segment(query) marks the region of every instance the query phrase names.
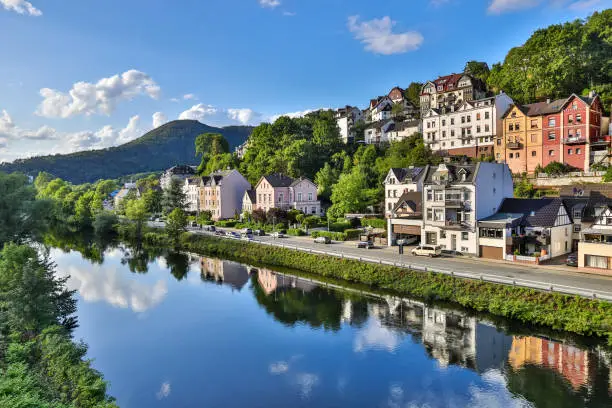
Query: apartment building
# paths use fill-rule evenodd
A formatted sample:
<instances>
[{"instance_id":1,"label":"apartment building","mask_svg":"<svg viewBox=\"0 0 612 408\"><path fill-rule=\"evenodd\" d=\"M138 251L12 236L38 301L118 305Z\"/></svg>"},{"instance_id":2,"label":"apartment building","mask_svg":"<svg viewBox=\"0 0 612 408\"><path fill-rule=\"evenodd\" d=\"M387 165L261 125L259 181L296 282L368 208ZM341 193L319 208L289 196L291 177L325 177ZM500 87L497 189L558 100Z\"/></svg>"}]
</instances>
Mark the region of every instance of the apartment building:
<instances>
[{"instance_id":1,"label":"apartment building","mask_svg":"<svg viewBox=\"0 0 612 408\"><path fill-rule=\"evenodd\" d=\"M200 179L196 177L190 177L185 179L183 186L183 191L186 198L186 202L185 211L189 213L196 213L199 211L200 187Z\"/></svg>"},{"instance_id":2,"label":"apartment building","mask_svg":"<svg viewBox=\"0 0 612 408\"><path fill-rule=\"evenodd\" d=\"M425 143L434 151L443 155L475 157L481 158L493 156L495 140L502 127L502 116L513 102L509 96L502 92L495 96L476 100L465 101L457 105L444 106L440 109L436 108L429 109L423 116L422 130Z\"/></svg>"},{"instance_id":3,"label":"apartment building","mask_svg":"<svg viewBox=\"0 0 612 408\"><path fill-rule=\"evenodd\" d=\"M395 208L401 196L406 192L421 192L423 189L423 180L426 172L427 167L393 168L390 169L388 174L384 181L385 189L385 215L387 218L391 217L393 209Z\"/></svg>"},{"instance_id":4,"label":"apartment building","mask_svg":"<svg viewBox=\"0 0 612 408\"><path fill-rule=\"evenodd\" d=\"M478 255L478 237L477 222L492 215L497 212L503 200L513 196L513 186L512 175L507 165L503 164L482 162L475 164L442 164L428 168L425 176L423 190L423 227L420 242L432 245L440 245L444 250L469 254Z\"/></svg>"},{"instance_id":5,"label":"apartment building","mask_svg":"<svg viewBox=\"0 0 612 408\"><path fill-rule=\"evenodd\" d=\"M355 135L353 131L353 127L356 122L362 119L363 115L362 111L358 108L347 105L343 108L338 109L335 114L336 121L339 128L342 141L346 144L354 141Z\"/></svg>"},{"instance_id":6,"label":"apartment building","mask_svg":"<svg viewBox=\"0 0 612 408\"><path fill-rule=\"evenodd\" d=\"M450 75L440 77L433 81L429 81L423 85L420 96L421 116L425 115L430 109L435 109L440 110L443 108L448 108L459 105L466 101L481 99L486 96L486 86L482 81L468 74L463 73L459 74L454 73Z\"/></svg>"},{"instance_id":7,"label":"apartment building","mask_svg":"<svg viewBox=\"0 0 612 408\"><path fill-rule=\"evenodd\" d=\"M172 179L177 179L183 181L187 178L192 177L196 175L197 166L183 165L178 165L168 169L164 172L160 178L160 187L165 190L169 188Z\"/></svg>"},{"instance_id":8,"label":"apartment building","mask_svg":"<svg viewBox=\"0 0 612 408\"><path fill-rule=\"evenodd\" d=\"M242 209L242 201L245 191L250 190L251 186L241 173L235 170L229 170L217 171L205 176L200 179L199 200L200 211L210 211L212 215L213 220L229 219L240 213Z\"/></svg>"},{"instance_id":9,"label":"apartment building","mask_svg":"<svg viewBox=\"0 0 612 408\"><path fill-rule=\"evenodd\" d=\"M495 149L496 161L506 161L514 174L534 173L537 167L544 167L553 162L563 163L588 172L592 164L607 161L610 137L602 135L602 107L599 97L592 91L587 98L574 94L566 98L524 105L511 105L503 117L503 136L497 139Z\"/></svg>"},{"instance_id":10,"label":"apartment building","mask_svg":"<svg viewBox=\"0 0 612 408\"><path fill-rule=\"evenodd\" d=\"M374 122L368 124L364 131L364 142L367 144L376 144L389 142L391 139L391 135L395 127L395 121L392 119L387 119Z\"/></svg>"},{"instance_id":11,"label":"apartment building","mask_svg":"<svg viewBox=\"0 0 612 408\"><path fill-rule=\"evenodd\" d=\"M306 214L322 215L321 203L317 198L317 185L308 179L304 178L294 179L285 175L277 173L262 177L254 188L255 192L255 203L251 203L252 209L260 209L266 212L273 208L277 208L285 210L296 209L301 211ZM253 200L252 196L247 197L243 192L243 203ZM247 212L247 207L242 209Z\"/></svg>"}]
</instances>

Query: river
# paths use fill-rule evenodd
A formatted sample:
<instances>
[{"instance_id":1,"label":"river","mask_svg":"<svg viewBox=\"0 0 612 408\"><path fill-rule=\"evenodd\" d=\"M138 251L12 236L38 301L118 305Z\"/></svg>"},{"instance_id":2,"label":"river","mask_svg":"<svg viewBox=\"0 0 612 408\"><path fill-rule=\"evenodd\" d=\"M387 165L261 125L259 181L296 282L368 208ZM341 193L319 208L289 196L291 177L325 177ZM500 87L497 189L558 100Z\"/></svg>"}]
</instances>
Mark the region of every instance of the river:
<instances>
[{"instance_id":1,"label":"river","mask_svg":"<svg viewBox=\"0 0 612 408\"><path fill-rule=\"evenodd\" d=\"M74 335L89 345L88 355L110 383L109 391L123 408L188 407L444 407L612 407L611 355L604 347L562 334L549 334L515 323L474 315L449 306L425 305L415 300L349 289L332 288L265 268L255 268L228 261L175 253L149 253L120 246L95 254L53 248L50 253L61 276L71 275L67 285L77 293L79 326Z\"/></svg>"}]
</instances>

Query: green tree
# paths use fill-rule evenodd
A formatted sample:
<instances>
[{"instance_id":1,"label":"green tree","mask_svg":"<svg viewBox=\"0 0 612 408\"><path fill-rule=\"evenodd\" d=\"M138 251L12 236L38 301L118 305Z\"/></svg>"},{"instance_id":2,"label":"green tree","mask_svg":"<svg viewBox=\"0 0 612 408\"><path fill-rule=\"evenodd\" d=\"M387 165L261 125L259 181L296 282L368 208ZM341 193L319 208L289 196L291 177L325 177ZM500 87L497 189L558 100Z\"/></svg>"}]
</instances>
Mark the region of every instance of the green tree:
<instances>
[{"instance_id":1,"label":"green tree","mask_svg":"<svg viewBox=\"0 0 612 408\"><path fill-rule=\"evenodd\" d=\"M318 188L318 197L321 199L329 200L331 196L332 190L333 185L338 182L339 175L339 171L337 168L333 168L329 163L325 163L325 165L319 171L316 175L314 181Z\"/></svg>"},{"instance_id":2,"label":"green tree","mask_svg":"<svg viewBox=\"0 0 612 408\"><path fill-rule=\"evenodd\" d=\"M201 174L206 171L207 165L212 158L229 153L230 150L228 141L220 134L216 133L206 133L198 136L195 141L195 145L196 155L201 157L201 162L198 168L198 172Z\"/></svg>"},{"instance_id":3,"label":"green tree","mask_svg":"<svg viewBox=\"0 0 612 408\"><path fill-rule=\"evenodd\" d=\"M485 62L476 61L472 60L467 62L464 68L464 73L469 74L481 80L486 83L490 72L489 65Z\"/></svg>"},{"instance_id":4,"label":"green tree","mask_svg":"<svg viewBox=\"0 0 612 408\"><path fill-rule=\"evenodd\" d=\"M179 208L175 208L168 216L167 218L165 230L167 234L173 241L173 242L177 243L179 238L182 233L186 231L186 227L188 222L187 216L183 210Z\"/></svg>"},{"instance_id":5,"label":"green tree","mask_svg":"<svg viewBox=\"0 0 612 408\"><path fill-rule=\"evenodd\" d=\"M52 212L52 205L50 201L46 200L36 200L36 192L35 187L28 182L28 178L24 175L16 173L10 174L0 173L0 249L6 242L23 242L28 239L37 237L44 232L50 221L50 216Z\"/></svg>"},{"instance_id":6,"label":"green tree","mask_svg":"<svg viewBox=\"0 0 612 408\"><path fill-rule=\"evenodd\" d=\"M348 174L342 174L339 179L338 183L333 187L331 197L332 205L328 211L328 215L337 218L342 216L347 213L358 213L363 212L371 205L376 203L378 194L377 189L373 189L369 188L368 179L366 174L359 165Z\"/></svg>"},{"instance_id":7,"label":"green tree","mask_svg":"<svg viewBox=\"0 0 612 408\"><path fill-rule=\"evenodd\" d=\"M514 191L514 196L517 198L532 198L535 192L533 184L528 181L526 177L523 177L520 182L516 183Z\"/></svg>"},{"instance_id":8,"label":"green tree","mask_svg":"<svg viewBox=\"0 0 612 408\"><path fill-rule=\"evenodd\" d=\"M141 236L143 226L147 219L149 215L146 202L143 198L135 200L131 200L127 202L126 207L125 213L127 218L135 224L136 230L136 235L139 239Z\"/></svg>"},{"instance_id":9,"label":"green tree","mask_svg":"<svg viewBox=\"0 0 612 408\"><path fill-rule=\"evenodd\" d=\"M392 107L392 113L393 117L395 117L402 116L404 111L404 107L402 103L394 103Z\"/></svg>"},{"instance_id":10,"label":"green tree","mask_svg":"<svg viewBox=\"0 0 612 408\"><path fill-rule=\"evenodd\" d=\"M405 96L417 109L420 108L420 98L421 90L424 84L417 82L411 82L409 86L405 89Z\"/></svg>"},{"instance_id":11,"label":"green tree","mask_svg":"<svg viewBox=\"0 0 612 408\"><path fill-rule=\"evenodd\" d=\"M162 212L162 208L163 194L162 190L158 188L153 189L149 189L143 193L142 197L145 202L147 207L147 211L152 214L158 214Z\"/></svg>"},{"instance_id":12,"label":"green tree","mask_svg":"<svg viewBox=\"0 0 612 408\"><path fill-rule=\"evenodd\" d=\"M116 228L119 223L119 219L115 213L108 211L101 211L96 214L92 225L96 234L101 236L104 235L110 235L116 233Z\"/></svg>"},{"instance_id":13,"label":"green tree","mask_svg":"<svg viewBox=\"0 0 612 408\"><path fill-rule=\"evenodd\" d=\"M95 194L95 191L88 191L79 197L75 205L74 212L75 220L79 225L84 226L89 226L93 220L93 214L91 209Z\"/></svg>"},{"instance_id":14,"label":"green tree","mask_svg":"<svg viewBox=\"0 0 612 408\"><path fill-rule=\"evenodd\" d=\"M163 192L163 196L162 205L164 213L168 214L175 209L179 209L184 210L186 206L187 197L183 189L183 182L178 179L172 179L168 188Z\"/></svg>"}]
</instances>

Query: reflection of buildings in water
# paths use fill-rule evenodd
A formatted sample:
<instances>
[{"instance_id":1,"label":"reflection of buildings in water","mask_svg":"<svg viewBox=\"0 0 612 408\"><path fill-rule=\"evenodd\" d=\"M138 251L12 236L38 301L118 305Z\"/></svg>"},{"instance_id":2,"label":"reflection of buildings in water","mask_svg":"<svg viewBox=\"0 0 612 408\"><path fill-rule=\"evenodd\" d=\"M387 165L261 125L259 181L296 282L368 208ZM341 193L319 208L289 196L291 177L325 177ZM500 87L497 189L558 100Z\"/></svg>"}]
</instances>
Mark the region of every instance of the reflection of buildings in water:
<instances>
[{"instance_id":1,"label":"reflection of buildings in water","mask_svg":"<svg viewBox=\"0 0 612 408\"><path fill-rule=\"evenodd\" d=\"M203 278L213 280L230 286L234 290L241 290L249 280L249 274L247 269L243 265L233 262L212 258L200 257L200 264L201 274Z\"/></svg>"},{"instance_id":2,"label":"reflection of buildings in water","mask_svg":"<svg viewBox=\"0 0 612 408\"><path fill-rule=\"evenodd\" d=\"M589 383L590 367L590 350L582 349L570 345L541 338L535 337L514 337L508 359L510 364L514 369L518 369L527 364L531 364L549 367L555 370L568 380L576 390L577 389Z\"/></svg>"},{"instance_id":3,"label":"reflection of buildings in water","mask_svg":"<svg viewBox=\"0 0 612 408\"><path fill-rule=\"evenodd\" d=\"M296 277L277 273L265 268L259 268L257 272L259 284L267 295L269 295L277 290L285 288L294 288L302 291L303 292L310 292L318 286L314 283L303 280Z\"/></svg>"}]
</instances>

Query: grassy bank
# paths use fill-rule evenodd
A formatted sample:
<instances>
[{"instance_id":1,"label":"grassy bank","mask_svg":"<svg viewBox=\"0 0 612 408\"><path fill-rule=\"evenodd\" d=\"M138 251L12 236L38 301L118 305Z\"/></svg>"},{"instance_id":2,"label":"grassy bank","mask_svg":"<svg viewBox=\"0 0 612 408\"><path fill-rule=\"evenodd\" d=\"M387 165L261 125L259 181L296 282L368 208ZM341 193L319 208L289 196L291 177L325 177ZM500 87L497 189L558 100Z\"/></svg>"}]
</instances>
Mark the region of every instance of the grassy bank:
<instances>
[{"instance_id":1,"label":"grassy bank","mask_svg":"<svg viewBox=\"0 0 612 408\"><path fill-rule=\"evenodd\" d=\"M272 248L249 242L216 238L216 237L185 234L180 239L180 248L187 251L240 261L292 268L298 270L327 277L366 284L375 287L408 294L428 300L439 300L458 304L464 307L508 318L587 336L607 337L609 345L612 345L612 303L573 296L451 277L446 275L412 271L390 266L366 263L307 253L281 248ZM166 242L163 234L150 232L145 235L145 239L155 246Z\"/></svg>"}]
</instances>

